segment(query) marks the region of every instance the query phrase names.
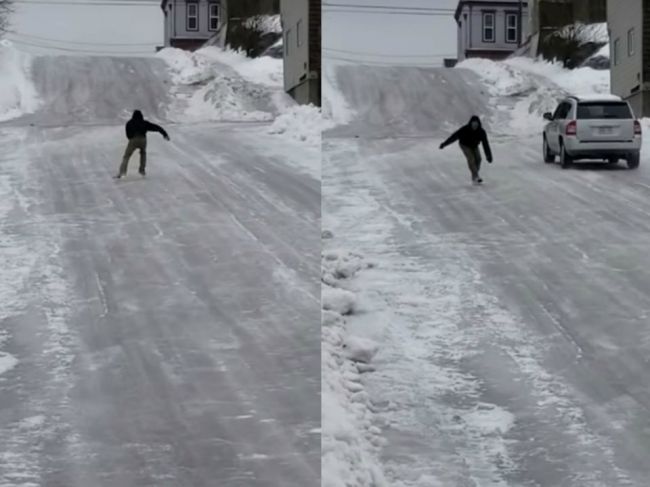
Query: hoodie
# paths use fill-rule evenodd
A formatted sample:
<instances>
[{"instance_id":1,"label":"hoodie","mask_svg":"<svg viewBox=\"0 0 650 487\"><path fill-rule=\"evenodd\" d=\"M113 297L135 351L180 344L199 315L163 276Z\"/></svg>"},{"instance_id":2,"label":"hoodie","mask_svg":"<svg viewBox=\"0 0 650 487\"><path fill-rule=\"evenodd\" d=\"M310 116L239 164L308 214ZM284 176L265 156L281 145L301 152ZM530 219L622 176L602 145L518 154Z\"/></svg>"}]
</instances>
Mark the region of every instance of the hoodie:
<instances>
[{"instance_id":1,"label":"hoodie","mask_svg":"<svg viewBox=\"0 0 650 487\"><path fill-rule=\"evenodd\" d=\"M146 132L158 132L166 138L169 137L163 128L144 119L141 110L134 110L132 117L126 124L126 135L129 140L137 136L146 137Z\"/></svg>"},{"instance_id":2,"label":"hoodie","mask_svg":"<svg viewBox=\"0 0 650 487\"><path fill-rule=\"evenodd\" d=\"M463 146L475 149L482 143L487 161L492 163L492 155L487 136L478 116L472 116L469 122L454 133L440 146L441 149L457 141ZM476 130L472 129L471 124L474 121L478 122L479 126Z\"/></svg>"}]
</instances>

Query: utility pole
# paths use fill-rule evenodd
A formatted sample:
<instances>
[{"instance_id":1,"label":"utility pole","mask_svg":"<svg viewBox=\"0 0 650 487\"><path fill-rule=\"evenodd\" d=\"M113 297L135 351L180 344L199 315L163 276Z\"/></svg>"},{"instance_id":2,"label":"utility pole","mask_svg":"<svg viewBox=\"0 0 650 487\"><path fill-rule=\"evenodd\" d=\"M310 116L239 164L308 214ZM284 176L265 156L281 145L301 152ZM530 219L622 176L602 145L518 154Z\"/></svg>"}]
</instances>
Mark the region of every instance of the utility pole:
<instances>
[{"instance_id":1,"label":"utility pole","mask_svg":"<svg viewBox=\"0 0 650 487\"><path fill-rule=\"evenodd\" d=\"M522 45L522 35L523 31L522 27L523 17L523 0L519 0L518 21L518 46L521 47Z\"/></svg>"}]
</instances>

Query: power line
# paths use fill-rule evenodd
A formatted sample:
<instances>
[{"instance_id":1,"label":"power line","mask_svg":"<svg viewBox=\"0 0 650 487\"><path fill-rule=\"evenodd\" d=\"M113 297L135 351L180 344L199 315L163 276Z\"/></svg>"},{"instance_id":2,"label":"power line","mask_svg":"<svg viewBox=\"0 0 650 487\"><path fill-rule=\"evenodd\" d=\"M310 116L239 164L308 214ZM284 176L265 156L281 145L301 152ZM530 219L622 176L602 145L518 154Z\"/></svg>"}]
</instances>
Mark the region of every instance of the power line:
<instances>
[{"instance_id":1,"label":"power line","mask_svg":"<svg viewBox=\"0 0 650 487\"><path fill-rule=\"evenodd\" d=\"M328 59L363 65L379 66L386 67L414 67L431 68L440 67L440 65L435 63L399 63L374 61L355 59L349 58L341 56L335 56L327 55L322 58L324 59Z\"/></svg>"},{"instance_id":2,"label":"power line","mask_svg":"<svg viewBox=\"0 0 650 487\"><path fill-rule=\"evenodd\" d=\"M362 10L345 9L337 8L323 8L323 12L328 13L354 13L380 15L403 15L420 16L443 17L451 17L451 13L436 12L418 11L384 11Z\"/></svg>"},{"instance_id":3,"label":"power line","mask_svg":"<svg viewBox=\"0 0 650 487\"><path fill-rule=\"evenodd\" d=\"M161 41L154 41L146 43L104 43L84 42L42 37L30 34L26 34L15 31L8 30L7 33L13 36L23 37L27 39L31 39L55 43L88 46L126 46L139 47L154 46L160 44Z\"/></svg>"},{"instance_id":4,"label":"power line","mask_svg":"<svg viewBox=\"0 0 650 487\"><path fill-rule=\"evenodd\" d=\"M377 53L365 52L349 50L330 48L325 48L325 47L321 50L330 52L347 54L363 56L378 57L387 57L410 58L439 58L452 57L457 54L415 54L411 55L403 54L395 54Z\"/></svg>"},{"instance_id":5,"label":"power line","mask_svg":"<svg viewBox=\"0 0 650 487\"><path fill-rule=\"evenodd\" d=\"M124 55L143 56L156 54L153 50L148 52L140 51L114 51L92 50L86 50L69 48L47 45L11 39L11 42L20 45L22 45L44 49L51 49L82 54L93 55Z\"/></svg>"},{"instance_id":6,"label":"power line","mask_svg":"<svg viewBox=\"0 0 650 487\"><path fill-rule=\"evenodd\" d=\"M149 2L142 0L134 0L133 2L122 0L120 0L113 2L105 0L103 1L93 1L85 2L70 0L56 0L52 1L48 0L12 0L12 3L19 5L49 5L53 6L64 5L71 5L83 7L98 6L131 6L148 7L159 6L159 2Z\"/></svg>"},{"instance_id":7,"label":"power line","mask_svg":"<svg viewBox=\"0 0 650 487\"><path fill-rule=\"evenodd\" d=\"M455 12L456 10L451 8L433 7L422 7L398 6L376 5L352 4L347 4L326 2L321 5L328 7L351 8L377 9L396 10L428 11Z\"/></svg>"}]
</instances>

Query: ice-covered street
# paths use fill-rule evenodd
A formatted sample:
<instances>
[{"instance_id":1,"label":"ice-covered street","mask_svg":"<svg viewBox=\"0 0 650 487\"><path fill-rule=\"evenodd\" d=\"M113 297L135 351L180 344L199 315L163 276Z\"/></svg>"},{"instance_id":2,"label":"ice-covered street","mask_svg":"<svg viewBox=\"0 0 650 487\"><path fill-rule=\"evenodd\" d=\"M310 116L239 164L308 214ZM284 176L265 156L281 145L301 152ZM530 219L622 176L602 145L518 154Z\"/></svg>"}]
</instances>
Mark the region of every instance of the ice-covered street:
<instances>
[{"instance_id":1,"label":"ice-covered street","mask_svg":"<svg viewBox=\"0 0 650 487\"><path fill-rule=\"evenodd\" d=\"M250 121L174 123L167 109L178 105L170 97L172 82L161 59L35 58L31 72L39 105L35 112L4 122L0 127L0 434L0 486L210 486L317 485L320 478L320 403L319 280L320 212L319 149L268 133L270 124ZM150 133L148 175L144 180L137 173L137 153L132 160L126 180L113 180L126 143L123 124L134 107L169 130L171 142ZM236 78L231 74L219 86Z\"/></svg>"},{"instance_id":2,"label":"ice-covered street","mask_svg":"<svg viewBox=\"0 0 650 487\"><path fill-rule=\"evenodd\" d=\"M348 334L376 341L379 348L372 364L376 371L363 374L362 385L369 398L368 414L357 425L360 436L382 437L368 445L390 486L539 486L548 487L648 485L650 446L650 271L643 265L650 242L650 169L644 156L639 171L599 164L586 164L567 170L542 162L541 136L523 109L543 109L562 90L541 78L532 87L523 84L498 100L495 89L469 70L344 67L335 72L332 99L355 114L350 123L324 134L323 191L323 227L333 235L326 248L351 250L376 265L336 284L356 294L355 311L346 318ZM476 112L487 123L496 162L483 168L484 187L471 186L465 159L456 145L440 152L437 145ZM371 470L367 463L356 468Z\"/></svg>"}]
</instances>

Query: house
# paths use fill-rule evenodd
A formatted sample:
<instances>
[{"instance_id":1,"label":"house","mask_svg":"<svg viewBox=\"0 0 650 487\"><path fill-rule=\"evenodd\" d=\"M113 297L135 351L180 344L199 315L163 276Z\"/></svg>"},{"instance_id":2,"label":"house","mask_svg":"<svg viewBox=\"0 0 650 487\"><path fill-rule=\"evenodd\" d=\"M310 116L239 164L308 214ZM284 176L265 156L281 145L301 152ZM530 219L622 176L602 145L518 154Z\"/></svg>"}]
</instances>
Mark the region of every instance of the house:
<instances>
[{"instance_id":1,"label":"house","mask_svg":"<svg viewBox=\"0 0 650 487\"><path fill-rule=\"evenodd\" d=\"M162 0L161 7L164 14L164 46L190 50L195 50L201 47L209 40L214 44L223 47L225 43L225 35L227 24L227 0Z\"/></svg>"},{"instance_id":2,"label":"house","mask_svg":"<svg viewBox=\"0 0 650 487\"><path fill-rule=\"evenodd\" d=\"M458 61L475 57L487 58L495 60L504 59L516 51L520 44L520 40L526 35L527 23L521 21L528 18L527 2L518 0L460 0L455 13L455 18L458 28Z\"/></svg>"},{"instance_id":3,"label":"house","mask_svg":"<svg viewBox=\"0 0 650 487\"><path fill-rule=\"evenodd\" d=\"M650 36L650 0L626 0L625 8L621 8L620 0L607 0L607 16L610 39L610 68L611 92L629 101L637 117L645 117L650 116Z\"/></svg>"},{"instance_id":4,"label":"house","mask_svg":"<svg viewBox=\"0 0 650 487\"><path fill-rule=\"evenodd\" d=\"M281 0L280 8L283 33L284 63L284 89L297 101L302 104L313 104L320 107L321 98L321 0Z\"/></svg>"},{"instance_id":5,"label":"house","mask_svg":"<svg viewBox=\"0 0 650 487\"><path fill-rule=\"evenodd\" d=\"M591 24L606 22L606 6L607 0L528 0L529 13L528 24L528 36L527 43L531 45L530 52L531 56L546 55L539 46L543 46L545 38L559 28L577 23Z\"/></svg>"}]
</instances>

